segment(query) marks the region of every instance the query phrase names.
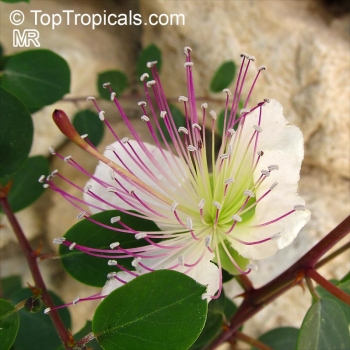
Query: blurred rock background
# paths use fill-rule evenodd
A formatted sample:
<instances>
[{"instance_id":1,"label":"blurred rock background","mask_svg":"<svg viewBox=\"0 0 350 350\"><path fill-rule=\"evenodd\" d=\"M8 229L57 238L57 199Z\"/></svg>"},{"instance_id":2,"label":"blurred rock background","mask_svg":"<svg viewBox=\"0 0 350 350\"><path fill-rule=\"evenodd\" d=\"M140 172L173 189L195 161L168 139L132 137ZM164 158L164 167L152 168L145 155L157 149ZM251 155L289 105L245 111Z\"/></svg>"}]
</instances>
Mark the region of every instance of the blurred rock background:
<instances>
[{"instance_id":1,"label":"blurred rock background","mask_svg":"<svg viewBox=\"0 0 350 350\"><path fill-rule=\"evenodd\" d=\"M33 0L28 4L23 3L11 4L0 3L0 40L7 54L23 50L12 46L12 32L14 28L8 20L11 11L18 9L24 12L26 20L22 27L39 29L41 47L53 50L67 60L72 74L70 98L97 95L96 84L97 73L109 69L119 69L127 74L131 82L135 81L135 62L140 49L153 42L162 50L163 62L161 77L167 96L174 98L186 93L182 47L189 46L193 48L194 74L197 96L210 97L208 89L210 80L215 70L223 61L234 59L238 64L240 52L246 52L256 57L255 67L265 64L267 68L254 91L255 102L264 98L275 98L284 105L284 114L291 124L297 125L303 130L305 141L305 156L299 186L299 192L312 212L312 219L291 245L271 258L259 263L259 270L251 275L256 287L264 284L288 267L349 214L350 205L349 192L350 166L349 162L350 136L350 52L349 48L350 18L349 1L321 0L179 0L103 0L99 1ZM58 249L51 242L54 237L62 236L75 221L77 213L55 193L48 191L33 206L18 213L19 220L34 247L42 240L47 251ZM83 13L140 13L144 21L151 14L184 14L185 25L150 25L100 26L93 30L88 26L62 25L53 30L48 26L34 26L33 17L29 11L35 9L50 14L70 10ZM76 102L63 101L45 108L34 115L35 137L31 153L48 155L48 147L54 145L64 155L70 154L92 172L96 163L76 147L66 142L51 120L52 110L57 107L72 115L79 109L90 106L80 100ZM310 301L309 293L297 286L260 313L246 325L245 332L254 337L276 326L300 326ZM2 216L0 241L1 253L1 277L20 273L25 281L31 282L31 276L6 220ZM57 260L41 262L41 267L49 288L57 292L68 303L78 295L82 297L94 293L94 289L77 283L63 272ZM349 254L344 254L322 269L327 278L341 278L350 269ZM74 331L78 330L93 313L94 307L87 302L71 307ZM103 107L121 137L127 136L125 127L110 103L104 103ZM51 170L57 168L69 178L82 185L87 181L53 157ZM139 114L133 101L122 100L128 115L138 123ZM227 285L227 293L231 296L237 295L237 286ZM100 149L111 141L110 135L106 135ZM221 106L214 105L210 108L219 110Z\"/></svg>"}]
</instances>

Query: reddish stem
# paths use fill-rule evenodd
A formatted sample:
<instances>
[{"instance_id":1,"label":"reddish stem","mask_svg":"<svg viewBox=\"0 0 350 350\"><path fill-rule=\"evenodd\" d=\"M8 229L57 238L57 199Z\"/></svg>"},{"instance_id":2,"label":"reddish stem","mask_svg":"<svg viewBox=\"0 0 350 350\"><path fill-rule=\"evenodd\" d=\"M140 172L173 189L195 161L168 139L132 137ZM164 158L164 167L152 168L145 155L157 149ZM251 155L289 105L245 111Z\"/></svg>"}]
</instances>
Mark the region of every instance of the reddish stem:
<instances>
[{"instance_id":1,"label":"reddish stem","mask_svg":"<svg viewBox=\"0 0 350 350\"><path fill-rule=\"evenodd\" d=\"M25 236L23 231L18 222L10 206L6 197L2 197L0 200L1 205L12 227L15 234L24 254L26 259L35 283L36 288L40 289L42 292L41 296L43 301L46 306L50 308L54 308L55 306L47 290L36 261L37 258L28 241ZM53 323L60 338L66 349L73 349L69 345L72 341L71 335L69 333L66 329L57 311L53 309L49 314L49 315Z\"/></svg>"},{"instance_id":2,"label":"reddish stem","mask_svg":"<svg viewBox=\"0 0 350 350\"><path fill-rule=\"evenodd\" d=\"M339 299L348 305L350 305L350 295L343 291L327 280L322 276L314 269L309 269L306 271L306 275L313 279L316 282L325 289Z\"/></svg>"}]
</instances>

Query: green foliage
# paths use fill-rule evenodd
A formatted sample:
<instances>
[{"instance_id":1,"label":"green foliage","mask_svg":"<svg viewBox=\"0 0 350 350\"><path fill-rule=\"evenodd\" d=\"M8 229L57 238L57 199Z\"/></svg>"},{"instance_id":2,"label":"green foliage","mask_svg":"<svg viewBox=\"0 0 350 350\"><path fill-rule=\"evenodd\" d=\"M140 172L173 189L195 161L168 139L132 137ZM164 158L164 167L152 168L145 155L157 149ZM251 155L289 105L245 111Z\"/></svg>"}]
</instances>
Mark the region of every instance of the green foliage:
<instances>
[{"instance_id":1,"label":"green foliage","mask_svg":"<svg viewBox=\"0 0 350 350\"><path fill-rule=\"evenodd\" d=\"M19 318L18 314L13 306L7 300L0 299L0 335L1 339L0 344L0 350L6 350L10 349L16 337L18 331L19 325Z\"/></svg>"},{"instance_id":2,"label":"green foliage","mask_svg":"<svg viewBox=\"0 0 350 350\"><path fill-rule=\"evenodd\" d=\"M45 157L41 156L34 156L27 159L17 172L13 175L13 182L8 198L9 203L13 211L17 212L30 205L35 201L42 195L45 190L42 184L38 182L38 178L43 174L47 174L49 171L49 166L48 161Z\"/></svg>"},{"instance_id":3,"label":"green foliage","mask_svg":"<svg viewBox=\"0 0 350 350\"><path fill-rule=\"evenodd\" d=\"M182 350L189 348L197 338L204 326L207 312L207 301L200 298L207 288L199 284L191 278L179 272L164 270L160 270L140 276L114 291L98 306L93 319L93 331L102 347L106 350L119 348L127 350L141 349L145 350L152 349Z\"/></svg>"},{"instance_id":4,"label":"green foliage","mask_svg":"<svg viewBox=\"0 0 350 350\"><path fill-rule=\"evenodd\" d=\"M77 250L69 250L67 246L60 245L59 252L63 266L68 273L74 278L83 283L97 287L101 287L105 284L108 273L116 270L116 266L111 266L107 265L108 259L90 256ZM134 235L119 232L102 227L85 219L76 224L68 230L64 237L68 240L82 245L99 249L110 249L110 244L114 242L119 242L121 247L126 248L130 248L144 245L143 240L136 240ZM111 225L110 218L121 215L123 223L137 231L158 231L159 229L153 222L143 219L130 216L114 210L99 213L91 216L91 218L103 224L116 228L124 228L117 222ZM119 259L118 263L129 269L134 269L131 265L132 258L128 259Z\"/></svg>"},{"instance_id":5,"label":"green foliage","mask_svg":"<svg viewBox=\"0 0 350 350\"><path fill-rule=\"evenodd\" d=\"M295 350L299 331L297 328L291 327L280 327L282 328L277 328L265 333L258 338L258 340L276 350ZM258 350L254 346L252 350Z\"/></svg>"},{"instance_id":6,"label":"green foliage","mask_svg":"<svg viewBox=\"0 0 350 350\"><path fill-rule=\"evenodd\" d=\"M22 166L28 155L31 147L33 136L33 123L30 115L22 103L17 98L7 91L1 88L0 89L0 160L1 164L0 169L0 182L5 185L11 175L17 171Z\"/></svg>"},{"instance_id":7,"label":"green foliage","mask_svg":"<svg viewBox=\"0 0 350 350\"><path fill-rule=\"evenodd\" d=\"M308 311L303 321L300 331L297 344L297 350L313 349L316 350L328 350L330 349L345 350L349 349L350 339L347 321L343 311L335 301L325 298L315 302Z\"/></svg>"},{"instance_id":8,"label":"green foliage","mask_svg":"<svg viewBox=\"0 0 350 350\"><path fill-rule=\"evenodd\" d=\"M124 92L128 85L128 79L125 73L117 70L109 70L98 74L97 82L97 86L99 94L103 99L110 101L110 93L107 88L103 88L103 84L109 82L112 89L116 94L118 98Z\"/></svg>"},{"instance_id":9,"label":"green foliage","mask_svg":"<svg viewBox=\"0 0 350 350\"><path fill-rule=\"evenodd\" d=\"M13 294L22 288L22 281L20 276L16 275L12 275L1 279L2 296L5 300L6 299L10 300Z\"/></svg>"},{"instance_id":10,"label":"green foliage","mask_svg":"<svg viewBox=\"0 0 350 350\"><path fill-rule=\"evenodd\" d=\"M211 300L209 304L207 318L203 331L199 337L190 349L193 350L202 349L206 345L213 341L220 333L225 325L228 325L229 321L233 316L237 309L236 305L229 299L225 295L223 290L219 298Z\"/></svg>"},{"instance_id":11,"label":"green foliage","mask_svg":"<svg viewBox=\"0 0 350 350\"><path fill-rule=\"evenodd\" d=\"M104 131L104 124L99 118L98 114L88 109L77 112L73 118L73 125L80 135L88 134L88 138L94 146L97 146L101 141L103 137Z\"/></svg>"},{"instance_id":12,"label":"green foliage","mask_svg":"<svg viewBox=\"0 0 350 350\"><path fill-rule=\"evenodd\" d=\"M42 350L54 349L58 348L61 343L56 331L48 316L41 311L34 313L28 311L23 307L18 313L20 318L20 325L17 337L12 350L25 350L29 349ZM19 290L13 297L11 302L18 303L33 296L31 290L27 288ZM58 312L63 322L67 328L71 328L71 320L69 312L67 308L59 309ZM61 305L65 303L53 292L49 292L55 305Z\"/></svg>"},{"instance_id":13,"label":"green foliage","mask_svg":"<svg viewBox=\"0 0 350 350\"><path fill-rule=\"evenodd\" d=\"M18 53L8 57L5 63L0 81L0 85L19 99L31 113L36 111L61 99L65 94L69 92L70 82L70 73L69 66L63 58L49 50L43 50L29 50Z\"/></svg>"},{"instance_id":14,"label":"green foliage","mask_svg":"<svg viewBox=\"0 0 350 350\"><path fill-rule=\"evenodd\" d=\"M29 3L31 1L29 0L0 0L1 1L7 3L12 3L25 2Z\"/></svg>"},{"instance_id":15,"label":"green foliage","mask_svg":"<svg viewBox=\"0 0 350 350\"><path fill-rule=\"evenodd\" d=\"M161 69L162 61L162 57L160 49L155 45L151 44L145 48L141 51L140 55L137 61L136 70L138 78L144 73L148 73L150 77L152 76L149 68L147 68L147 62L153 61L157 61L157 65L156 65L158 73L160 73Z\"/></svg>"},{"instance_id":16,"label":"green foliage","mask_svg":"<svg viewBox=\"0 0 350 350\"><path fill-rule=\"evenodd\" d=\"M232 60L222 63L220 66L216 71L211 81L210 86L210 91L213 92L219 92L228 87L232 82L234 80L236 68L235 64Z\"/></svg>"}]
</instances>

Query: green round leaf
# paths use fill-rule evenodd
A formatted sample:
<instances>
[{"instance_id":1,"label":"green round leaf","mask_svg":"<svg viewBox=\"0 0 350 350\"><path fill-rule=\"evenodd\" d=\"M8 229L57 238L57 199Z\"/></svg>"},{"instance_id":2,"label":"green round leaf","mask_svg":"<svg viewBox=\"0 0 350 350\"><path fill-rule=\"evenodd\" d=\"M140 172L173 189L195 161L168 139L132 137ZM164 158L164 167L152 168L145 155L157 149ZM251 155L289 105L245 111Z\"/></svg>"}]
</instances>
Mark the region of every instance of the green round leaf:
<instances>
[{"instance_id":1,"label":"green round leaf","mask_svg":"<svg viewBox=\"0 0 350 350\"><path fill-rule=\"evenodd\" d=\"M276 350L295 350L299 331L297 328L291 327L280 327L282 328L277 328L270 331L260 336L258 340ZM254 346L252 350L258 350Z\"/></svg>"},{"instance_id":2,"label":"green round leaf","mask_svg":"<svg viewBox=\"0 0 350 350\"><path fill-rule=\"evenodd\" d=\"M343 312L339 305L334 301L330 299L322 299L315 302L308 311L304 319L300 330L296 349L299 350L311 349L316 350L331 350L329 349L345 350L349 349L350 339L347 321Z\"/></svg>"},{"instance_id":3,"label":"green round leaf","mask_svg":"<svg viewBox=\"0 0 350 350\"><path fill-rule=\"evenodd\" d=\"M101 142L104 132L104 124L99 118L98 114L90 110L86 109L78 112L73 119L73 125L80 135L88 134L88 138L95 147Z\"/></svg>"},{"instance_id":4,"label":"green round leaf","mask_svg":"<svg viewBox=\"0 0 350 350\"><path fill-rule=\"evenodd\" d=\"M38 182L38 178L43 174L47 174L49 171L49 165L48 161L45 157L41 156L35 156L27 159L24 163L19 170L13 177L13 182L8 198L11 207L14 212L16 212L28 206L38 199L44 192L43 184Z\"/></svg>"},{"instance_id":5,"label":"green round leaf","mask_svg":"<svg viewBox=\"0 0 350 350\"><path fill-rule=\"evenodd\" d=\"M0 340L1 338L0 345L0 350L6 350L10 349L16 337L18 331L19 325L19 316L12 304L7 301L0 299Z\"/></svg>"},{"instance_id":6,"label":"green round leaf","mask_svg":"<svg viewBox=\"0 0 350 350\"><path fill-rule=\"evenodd\" d=\"M153 61L157 61L157 70L159 74L161 70L162 61L162 57L160 49L155 45L154 44L150 44L150 45L143 49L137 61L137 66L136 66L138 78L141 77L142 74L147 73L151 76L151 70L147 67L147 63ZM140 83L142 83L141 80Z\"/></svg>"},{"instance_id":7,"label":"green round leaf","mask_svg":"<svg viewBox=\"0 0 350 350\"><path fill-rule=\"evenodd\" d=\"M210 90L213 92L220 92L231 84L235 76L235 72L236 68L235 63L231 60L232 61L227 61L222 64L221 65L217 70L214 75L210 84Z\"/></svg>"},{"instance_id":8,"label":"green round leaf","mask_svg":"<svg viewBox=\"0 0 350 350\"><path fill-rule=\"evenodd\" d=\"M63 58L49 50L43 50L30 50L24 51L9 57L5 64L3 75L0 81L1 86L17 97L28 109L32 113L61 99L65 94L69 92L70 84L70 72L68 64Z\"/></svg>"},{"instance_id":9,"label":"green round leaf","mask_svg":"<svg viewBox=\"0 0 350 350\"><path fill-rule=\"evenodd\" d=\"M150 349L155 350L159 349L176 350L188 349L196 339L203 328L207 312L207 300L202 300L201 295L205 292L206 288L184 274L178 272L166 270L160 270L140 276L114 291L101 302L94 315L92 329L102 347L106 350L122 349L127 350L141 349L146 350Z\"/></svg>"},{"instance_id":10,"label":"green round leaf","mask_svg":"<svg viewBox=\"0 0 350 350\"><path fill-rule=\"evenodd\" d=\"M53 349L57 349L61 343L56 331L50 319L50 317L42 312L33 313L29 312L23 308L18 312L20 317L20 325L17 337L14 344L14 349L18 350L27 349L44 350ZM14 296L12 302L17 303L33 296L30 288L26 288L18 291ZM66 328L71 328L71 320L69 312L67 308L58 309L58 312ZM65 303L53 292L49 292L55 305L61 305Z\"/></svg>"},{"instance_id":11,"label":"green round leaf","mask_svg":"<svg viewBox=\"0 0 350 350\"><path fill-rule=\"evenodd\" d=\"M2 297L5 299L11 299L12 295L20 289L22 288L22 283L21 276L16 275L13 275L2 278L1 281L2 293Z\"/></svg>"},{"instance_id":12,"label":"green round leaf","mask_svg":"<svg viewBox=\"0 0 350 350\"><path fill-rule=\"evenodd\" d=\"M108 266L108 259L90 256L78 250L69 250L67 246L60 245L59 252L63 266L72 277L85 284L99 287L103 287L106 281L108 273L116 270L116 266ZM144 245L143 240L136 240L133 235L110 230L84 219L76 224L68 230L64 237L68 240L76 243L82 245L99 249L106 249L110 250L110 244L114 242L120 242L120 246L124 248L130 248ZM124 228L117 222L111 225L110 218L117 216L121 216L123 222L130 227L138 231L157 231L160 229L152 222L147 220L134 217L114 210L109 210L91 216L91 218L101 223L117 228ZM128 259L119 259L118 263L129 269L134 269L131 265L132 258Z\"/></svg>"},{"instance_id":13,"label":"green round leaf","mask_svg":"<svg viewBox=\"0 0 350 350\"><path fill-rule=\"evenodd\" d=\"M31 147L33 136L33 123L30 115L21 102L14 96L4 89L0 88L0 160L1 164L0 169L0 178L8 177L18 170L28 156ZM2 182L3 186L7 184Z\"/></svg>"},{"instance_id":14,"label":"green round leaf","mask_svg":"<svg viewBox=\"0 0 350 350\"><path fill-rule=\"evenodd\" d=\"M109 70L98 74L97 85L98 91L100 96L104 99L110 101L110 93L108 89L107 88L103 88L103 84L109 82L111 85L112 90L115 92L117 97L121 95L127 87L128 83L128 79L126 75L122 72L117 70Z\"/></svg>"},{"instance_id":15,"label":"green round leaf","mask_svg":"<svg viewBox=\"0 0 350 350\"><path fill-rule=\"evenodd\" d=\"M199 337L190 349L193 350L202 349L206 345L210 344L220 333L222 330L224 325L227 325L234 314L237 310L236 305L229 299L225 295L223 290L219 298L211 300L209 304L207 318L203 331Z\"/></svg>"}]
</instances>

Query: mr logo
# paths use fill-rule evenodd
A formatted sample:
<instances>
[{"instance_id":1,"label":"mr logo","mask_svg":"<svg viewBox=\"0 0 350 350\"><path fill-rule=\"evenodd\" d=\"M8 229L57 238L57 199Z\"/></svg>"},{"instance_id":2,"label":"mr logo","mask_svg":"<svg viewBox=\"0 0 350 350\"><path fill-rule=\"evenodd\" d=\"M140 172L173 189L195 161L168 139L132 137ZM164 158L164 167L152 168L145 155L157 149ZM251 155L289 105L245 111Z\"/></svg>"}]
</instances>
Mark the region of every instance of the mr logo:
<instances>
[{"instance_id":1,"label":"mr logo","mask_svg":"<svg viewBox=\"0 0 350 350\"><path fill-rule=\"evenodd\" d=\"M13 32L13 47L28 47L33 43L35 47L40 47L39 36L39 31L35 29L26 29L21 33L19 29L14 29Z\"/></svg>"}]
</instances>

